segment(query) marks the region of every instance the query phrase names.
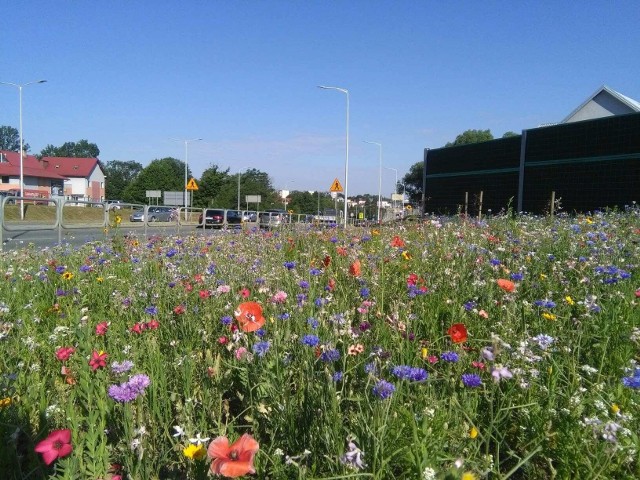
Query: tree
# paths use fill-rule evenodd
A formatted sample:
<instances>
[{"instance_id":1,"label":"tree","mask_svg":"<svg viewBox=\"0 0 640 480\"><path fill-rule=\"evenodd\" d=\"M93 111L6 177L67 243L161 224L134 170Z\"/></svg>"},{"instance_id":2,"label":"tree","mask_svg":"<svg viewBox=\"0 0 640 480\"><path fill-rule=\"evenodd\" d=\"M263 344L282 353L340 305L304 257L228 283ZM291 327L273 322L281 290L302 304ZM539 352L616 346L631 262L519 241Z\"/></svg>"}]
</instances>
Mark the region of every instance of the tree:
<instances>
[{"instance_id":1,"label":"tree","mask_svg":"<svg viewBox=\"0 0 640 480\"><path fill-rule=\"evenodd\" d=\"M136 178L125 187L122 195L122 199L128 202L135 203L146 203L146 190L176 191L184 191L184 173L185 165L183 161L170 157L154 160L136 176ZM192 173L188 170L187 175L190 179Z\"/></svg>"},{"instance_id":2,"label":"tree","mask_svg":"<svg viewBox=\"0 0 640 480\"><path fill-rule=\"evenodd\" d=\"M445 147L455 146L482 142L490 140L494 138L489 129L485 130L472 130L470 129L457 136L453 142L448 142Z\"/></svg>"},{"instance_id":3,"label":"tree","mask_svg":"<svg viewBox=\"0 0 640 480\"><path fill-rule=\"evenodd\" d=\"M423 178L424 162L420 161L413 165L408 173L402 178L405 185L405 191L408 196L410 203L418 203L422 201L423 185Z\"/></svg>"},{"instance_id":4,"label":"tree","mask_svg":"<svg viewBox=\"0 0 640 480\"><path fill-rule=\"evenodd\" d=\"M506 131L502 136L502 138L508 138L512 137L519 136L519 134L515 132L511 131Z\"/></svg>"},{"instance_id":5,"label":"tree","mask_svg":"<svg viewBox=\"0 0 640 480\"><path fill-rule=\"evenodd\" d=\"M228 167L225 171L220 171L218 166L212 164L204 171L198 183L199 190L194 191L193 203L194 207L201 208L209 206L218 206L213 203L213 201L224 186L228 184L229 180L229 171ZM233 176L233 178L237 180L237 176Z\"/></svg>"},{"instance_id":6,"label":"tree","mask_svg":"<svg viewBox=\"0 0 640 480\"><path fill-rule=\"evenodd\" d=\"M19 131L13 127L9 126L0 126L0 150L4 150L8 151L19 152L20 148L20 138ZM23 138L23 152L28 152L30 149L29 145L25 143Z\"/></svg>"},{"instance_id":7,"label":"tree","mask_svg":"<svg viewBox=\"0 0 640 480\"><path fill-rule=\"evenodd\" d=\"M90 143L84 139L77 142L65 142L61 147L56 147L50 144L45 147L40 153L39 157L62 157L85 158L98 158L100 153L98 146L94 143Z\"/></svg>"},{"instance_id":8,"label":"tree","mask_svg":"<svg viewBox=\"0 0 640 480\"><path fill-rule=\"evenodd\" d=\"M107 199L118 199L122 198L125 189L139 174L143 170L143 166L139 163L134 161L123 161L114 160L107 162L104 166L104 170L106 177L105 185L106 195Z\"/></svg>"},{"instance_id":9,"label":"tree","mask_svg":"<svg viewBox=\"0 0 640 480\"><path fill-rule=\"evenodd\" d=\"M247 205L244 198L248 195L259 195L261 199L260 209L271 208L282 208L282 201L273 188L271 180L268 174L256 169L250 169L241 174L241 195L240 199L241 209L255 209L256 205ZM211 201L211 205L222 208L236 208L238 195L237 184L238 179L237 174L228 176L226 180Z\"/></svg>"}]
</instances>

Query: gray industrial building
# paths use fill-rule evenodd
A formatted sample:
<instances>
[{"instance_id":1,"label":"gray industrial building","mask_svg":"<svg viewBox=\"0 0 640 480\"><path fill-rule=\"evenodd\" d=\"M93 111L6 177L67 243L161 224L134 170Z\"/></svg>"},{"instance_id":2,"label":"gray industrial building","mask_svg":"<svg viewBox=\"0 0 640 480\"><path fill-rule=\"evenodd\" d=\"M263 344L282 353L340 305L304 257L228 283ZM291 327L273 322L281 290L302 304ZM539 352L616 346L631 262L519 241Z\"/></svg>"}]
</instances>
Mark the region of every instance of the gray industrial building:
<instances>
[{"instance_id":1,"label":"gray industrial building","mask_svg":"<svg viewBox=\"0 0 640 480\"><path fill-rule=\"evenodd\" d=\"M522 131L521 135L479 143L435 149L424 149L423 213L440 213L449 214L465 211L473 215L490 210L495 213L510 208L517 212L548 213L554 198L566 212L584 212L606 207L623 207L640 200L640 103L604 85L558 124L546 125Z\"/></svg>"}]
</instances>

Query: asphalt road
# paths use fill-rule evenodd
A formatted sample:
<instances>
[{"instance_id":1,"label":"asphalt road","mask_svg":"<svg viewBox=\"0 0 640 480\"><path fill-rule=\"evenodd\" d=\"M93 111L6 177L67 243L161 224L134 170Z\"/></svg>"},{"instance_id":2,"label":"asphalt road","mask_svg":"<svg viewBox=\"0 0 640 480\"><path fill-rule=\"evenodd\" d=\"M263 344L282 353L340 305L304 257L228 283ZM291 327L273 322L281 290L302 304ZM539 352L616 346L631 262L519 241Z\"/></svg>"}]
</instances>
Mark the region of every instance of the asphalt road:
<instances>
[{"instance_id":1,"label":"asphalt road","mask_svg":"<svg viewBox=\"0 0 640 480\"><path fill-rule=\"evenodd\" d=\"M81 227L83 228L63 229L60 234L58 229L40 230L9 230L2 228L2 249L6 251L23 248L31 244L38 248L53 247L61 241L73 245L78 246L91 241L101 241L115 234L115 231L110 229L106 234L102 227ZM174 225L151 224L147 226L146 236L155 235L172 235L186 232L203 234L202 229L197 229L192 225L180 226L179 229ZM145 237L144 223L139 225L125 225L119 228L118 235L133 233L141 238ZM212 230L207 229L205 234L211 234Z\"/></svg>"}]
</instances>

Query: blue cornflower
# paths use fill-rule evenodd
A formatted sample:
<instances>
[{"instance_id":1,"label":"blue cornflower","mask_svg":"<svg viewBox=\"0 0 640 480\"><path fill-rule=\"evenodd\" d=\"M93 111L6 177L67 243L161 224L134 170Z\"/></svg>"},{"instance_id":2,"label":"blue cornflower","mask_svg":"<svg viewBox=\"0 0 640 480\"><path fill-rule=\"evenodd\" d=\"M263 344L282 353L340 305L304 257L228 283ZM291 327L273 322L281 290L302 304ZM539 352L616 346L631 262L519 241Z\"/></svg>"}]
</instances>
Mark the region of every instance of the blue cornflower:
<instances>
[{"instance_id":1,"label":"blue cornflower","mask_svg":"<svg viewBox=\"0 0 640 480\"><path fill-rule=\"evenodd\" d=\"M377 372L377 368L375 363L374 362L370 362L364 365L364 369L365 373L370 374L374 374L374 376Z\"/></svg>"},{"instance_id":2,"label":"blue cornflower","mask_svg":"<svg viewBox=\"0 0 640 480\"><path fill-rule=\"evenodd\" d=\"M264 357L270 348L272 342L268 341L261 341L256 343L255 343L252 348L253 352L260 357Z\"/></svg>"},{"instance_id":3,"label":"blue cornflower","mask_svg":"<svg viewBox=\"0 0 640 480\"><path fill-rule=\"evenodd\" d=\"M365 299L369 297L370 293L370 292L369 288L363 287L360 291L360 296Z\"/></svg>"},{"instance_id":4,"label":"blue cornflower","mask_svg":"<svg viewBox=\"0 0 640 480\"><path fill-rule=\"evenodd\" d=\"M462 377L462 381L465 387L474 388L480 387L482 385L482 381L479 375L470 373L472 374L463 374Z\"/></svg>"},{"instance_id":5,"label":"blue cornflower","mask_svg":"<svg viewBox=\"0 0 640 480\"><path fill-rule=\"evenodd\" d=\"M332 377L333 381L337 383L343 380L343 372L339 371L338 371L334 373Z\"/></svg>"},{"instance_id":6,"label":"blue cornflower","mask_svg":"<svg viewBox=\"0 0 640 480\"><path fill-rule=\"evenodd\" d=\"M166 256L168 258L170 258L174 256L178 253L178 250L173 248L172 248L167 251Z\"/></svg>"},{"instance_id":7,"label":"blue cornflower","mask_svg":"<svg viewBox=\"0 0 640 480\"><path fill-rule=\"evenodd\" d=\"M254 332L256 336L260 337L258 338L263 338L266 333L266 332L262 327Z\"/></svg>"},{"instance_id":8,"label":"blue cornflower","mask_svg":"<svg viewBox=\"0 0 640 480\"><path fill-rule=\"evenodd\" d=\"M392 368L392 374L399 378L417 382L425 381L428 377L427 371L421 368L417 367L413 367L406 365L400 365Z\"/></svg>"},{"instance_id":9,"label":"blue cornflower","mask_svg":"<svg viewBox=\"0 0 640 480\"><path fill-rule=\"evenodd\" d=\"M309 270L310 275L314 276L318 276L322 274L322 272L321 270L316 268L313 268Z\"/></svg>"},{"instance_id":10,"label":"blue cornflower","mask_svg":"<svg viewBox=\"0 0 640 480\"><path fill-rule=\"evenodd\" d=\"M292 261L286 261L288 262L284 262L284 267L290 270L294 269L296 266L296 262Z\"/></svg>"},{"instance_id":11,"label":"blue cornflower","mask_svg":"<svg viewBox=\"0 0 640 480\"><path fill-rule=\"evenodd\" d=\"M476 307L477 305L478 304L474 301L467 301L463 306L465 310L469 311Z\"/></svg>"},{"instance_id":12,"label":"blue cornflower","mask_svg":"<svg viewBox=\"0 0 640 480\"><path fill-rule=\"evenodd\" d=\"M373 393L381 399L385 399L390 397L395 391L395 386L391 383L384 380L379 380L376 384L372 389Z\"/></svg>"},{"instance_id":13,"label":"blue cornflower","mask_svg":"<svg viewBox=\"0 0 640 480\"><path fill-rule=\"evenodd\" d=\"M441 359L448 362L454 363L458 362L459 358L459 356L456 352L450 351L441 354Z\"/></svg>"},{"instance_id":14,"label":"blue cornflower","mask_svg":"<svg viewBox=\"0 0 640 480\"><path fill-rule=\"evenodd\" d=\"M545 350L553 344L555 340L554 338L546 334L540 334L532 338L533 341L537 343L539 348L543 350Z\"/></svg>"},{"instance_id":15,"label":"blue cornflower","mask_svg":"<svg viewBox=\"0 0 640 480\"><path fill-rule=\"evenodd\" d=\"M623 377L622 380L623 385L632 388L636 389L640 389L640 368L636 368L634 372L634 375L629 377Z\"/></svg>"},{"instance_id":16,"label":"blue cornflower","mask_svg":"<svg viewBox=\"0 0 640 480\"><path fill-rule=\"evenodd\" d=\"M290 318L290 316L287 312L281 314L277 317L281 320L286 320Z\"/></svg>"},{"instance_id":17,"label":"blue cornflower","mask_svg":"<svg viewBox=\"0 0 640 480\"><path fill-rule=\"evenodd\" d=\"M153 315L157 315L158 311L157 307L153 305L146 307L144 311L145 311L146 314Z\"/></svg>"},{"instance_id":18,"label":"blue cornflower","mask_svg":"<svg viewBox=\"0 0 640 480\"><path fill-rule=\"evenodd\" d=\"M500 260L496 258L492 258L491 260L490 258L490 264L493 266L497 266L501 264L501 262Z\"/></svg>"},{"instance_id":19,"label":"blue cornflower","mask_svg":"<svg viewBox=\"0 0 640 480\"><path fill-rule=\"evenodd\" d=\"M534 301L534 305L540 307L548 309L553 309L556 305L556 303L550 300L545 299L543 300L538 300Z\"/></svg>"},{"instance_id":20,"label":"blue cornflower","mask_svg":"<svg viewBox=\"0 0 640 480\"><path fill-rule=\"evenodd\" d=\"M223 316L220 320L223 325L227 325L227 326L231 324L232 322L232 318L229 316Z\"/></svg>"},{"instance_id":21,"label":"blue cornflower","mask_svg":"<svg viewBox=\"0 0 640 480\"><path fill-rule=\"evenodd\" d=\"M520 281L523 279L524 275L523 273L519 272L515 272L510 275L511 280L516 281Z\"/></svg>"},{"instance_id":22,"label":"blue cornflower","mask_svg":"<svg viewBox=\"0 0 640 480\"><path fill-rule=\"evenodd\" d=\"M299 287L303 289L308 289L309 287L309 282L305 281L306 280L301 280L298 284Z\"/></svg>"},{"instance_id":23,"label":"blue cornflower","mask_svg":"<svg viewBox=\"0 0 640 480\"><path fill-rule=\"evenodd\" d=\"M327 349L320 355L320 359L325 362L329 363L330 362L334 362L340 359L340 352L336 349Z\"/></svg>"},{"instance_id":24,"label":"blue cornflower","mask_svg":"<svg viewBox=\"0 0 640 480\"><path fill-rule=\"evenodd\" d=\"M92 271L94 269L89 265L82 265L79 270L84 273Z\"/></svg>"},{"instance_id":25,"label":"blue cornflower","mask_svg":"<svg viewBox=\"0 0 640 480\"><path fill-rule=\"evenodd\" d=\"M311 317L307 319L307 324L313 329L317 329L319 325L319 324L318 320L312 317Z\"/></svg>"},{"instance_id":26,"label":"blue cornflower","mask_svg":"<svg viewBox=\"0 0 640 480\"><path fill-rule=\"evenodd\" d=\"M55 273L61 274L65 272L66 268L65 266L57 266L55 270L57 272Z\"/></svg>"},{"instance_id":27,"label":"blue cornflower","mask_svg":"<svg viewBox=\"0 0 640 480\"><path fill-rule=\"evenodd\" d=\"M311 334L306 334L308 335L304 335L301 339L301 343L310 347L314 347L318 345L320 341L318 336Z\"/></svg>"}]
</instances>

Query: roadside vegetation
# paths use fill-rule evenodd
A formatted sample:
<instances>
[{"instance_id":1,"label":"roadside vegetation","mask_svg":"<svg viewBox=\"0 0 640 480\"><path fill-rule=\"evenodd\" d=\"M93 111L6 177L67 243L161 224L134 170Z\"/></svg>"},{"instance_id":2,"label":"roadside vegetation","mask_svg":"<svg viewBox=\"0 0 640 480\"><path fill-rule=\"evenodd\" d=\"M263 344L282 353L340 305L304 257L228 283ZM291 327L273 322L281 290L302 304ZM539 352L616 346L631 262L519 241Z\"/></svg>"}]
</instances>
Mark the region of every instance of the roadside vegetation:
<instances>
[{"instance_id":1,"label":"roadside vegetation","mask_svg":"<svg viewBox=\"0 0 640 480\"><path fill-rule=\"evenodd\" d=\"M205 479L210 472L226 477L332 479L639 478L640 415L640 211L634 210L573 217L494 217L479 221L456 216L376 228L278 230L266 232L250 229L195 236L140 237L121 224L110 242L13 251L1 254L0 313L0 472L11 472L7 478Z\"/></svg>"}]
</instances>

